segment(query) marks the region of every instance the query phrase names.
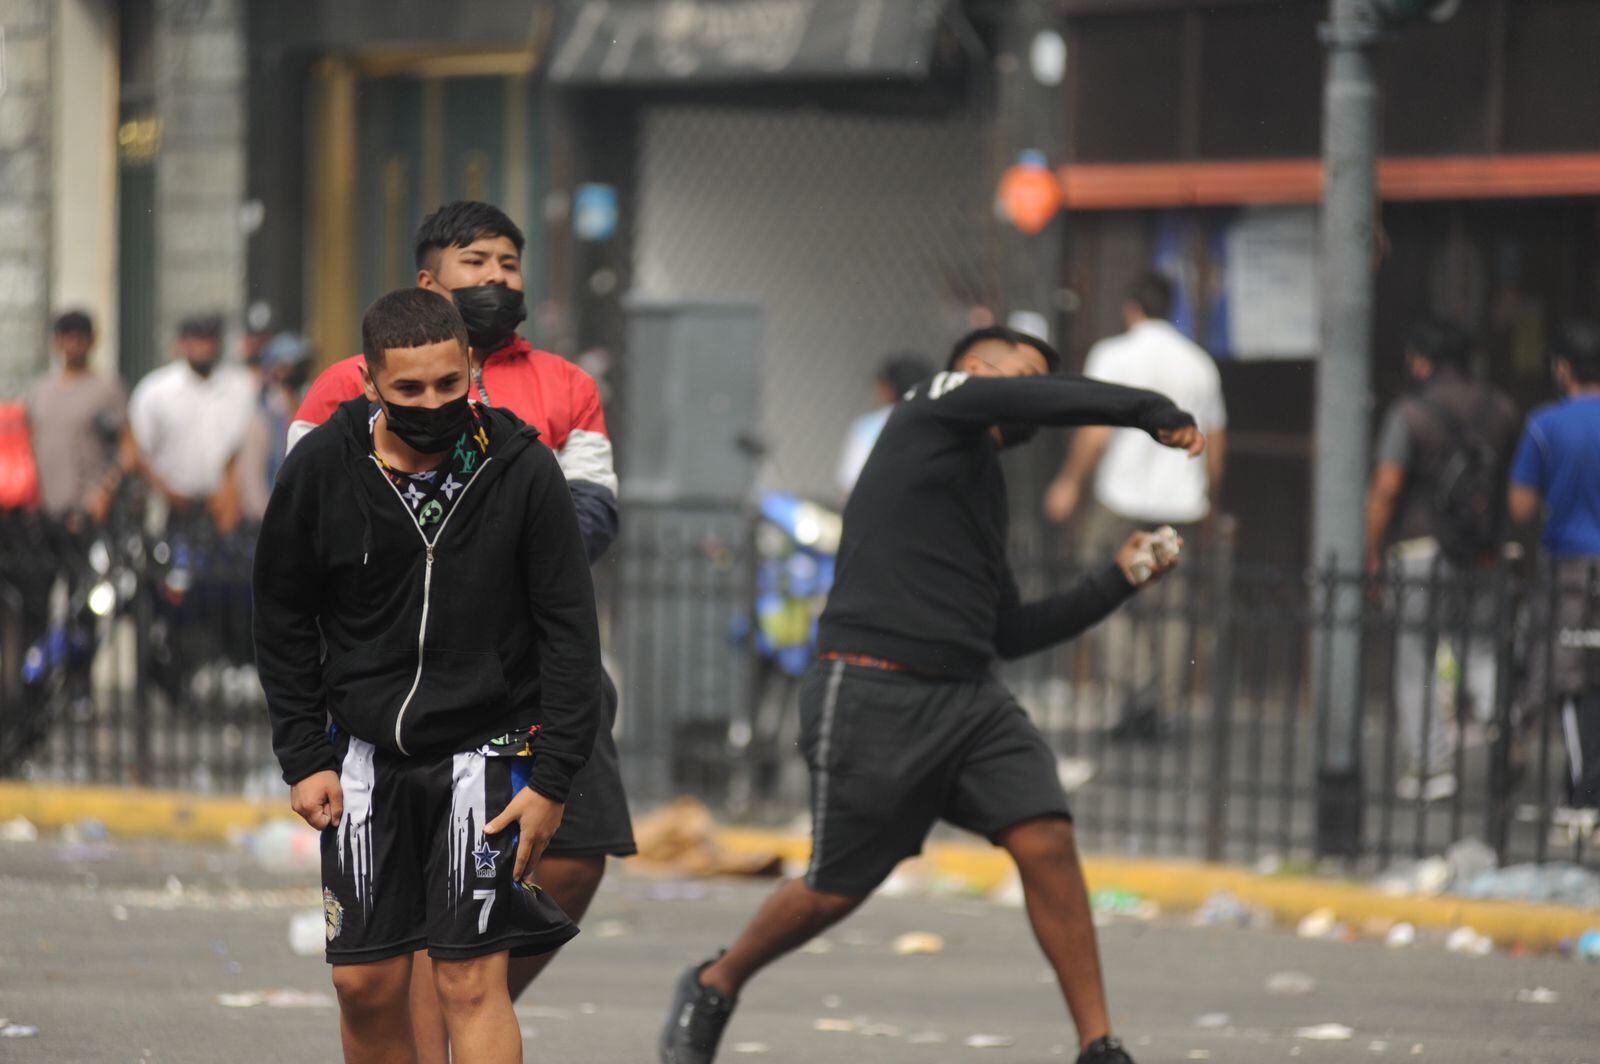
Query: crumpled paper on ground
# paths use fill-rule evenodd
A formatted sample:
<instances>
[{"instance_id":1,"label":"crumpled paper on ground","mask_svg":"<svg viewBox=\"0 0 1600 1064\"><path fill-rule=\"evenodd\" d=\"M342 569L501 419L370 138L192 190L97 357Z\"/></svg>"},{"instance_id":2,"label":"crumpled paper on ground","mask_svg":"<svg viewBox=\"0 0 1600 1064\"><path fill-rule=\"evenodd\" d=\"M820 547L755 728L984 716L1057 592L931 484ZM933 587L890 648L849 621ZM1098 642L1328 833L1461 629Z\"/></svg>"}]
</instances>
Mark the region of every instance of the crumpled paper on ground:
<instances>
[{"instance_id":1,"label":"crumpled paper on ground","mask_svg":"<svg viewBox=\"0 0 1600 1064\"><path fill-rule=\"evenodd\" d=\"M716 821L702 802L684 796L635 821L634 829L638 852L636 862L657 866L686 876L779 876L782 871L782 857L776 853L732 852L718 845Z\"/></svg>"}]
</instances>

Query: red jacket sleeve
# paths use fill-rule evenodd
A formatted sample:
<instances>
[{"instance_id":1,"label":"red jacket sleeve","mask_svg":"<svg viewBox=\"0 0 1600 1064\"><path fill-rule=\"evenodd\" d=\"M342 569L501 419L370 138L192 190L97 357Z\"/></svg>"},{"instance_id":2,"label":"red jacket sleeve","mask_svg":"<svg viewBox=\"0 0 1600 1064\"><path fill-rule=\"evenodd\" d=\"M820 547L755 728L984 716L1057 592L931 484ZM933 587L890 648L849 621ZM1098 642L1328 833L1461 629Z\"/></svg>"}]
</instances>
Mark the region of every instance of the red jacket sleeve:
<instances>
[{"instance_id":1,"label":"red jacket sleeve","mask_svg":"<svg viewBox=\"0 0 1600 1064\"><path fill-rule=\"evenodd\" d=\"M362 394L364 390L360 369L364 363L363 356L357 355L340 361L330 366L319 375L307 391L295 415L289 431L288 443L291 448L310 430L327 421L341 404Z\"/></svg>"}]
</instances>

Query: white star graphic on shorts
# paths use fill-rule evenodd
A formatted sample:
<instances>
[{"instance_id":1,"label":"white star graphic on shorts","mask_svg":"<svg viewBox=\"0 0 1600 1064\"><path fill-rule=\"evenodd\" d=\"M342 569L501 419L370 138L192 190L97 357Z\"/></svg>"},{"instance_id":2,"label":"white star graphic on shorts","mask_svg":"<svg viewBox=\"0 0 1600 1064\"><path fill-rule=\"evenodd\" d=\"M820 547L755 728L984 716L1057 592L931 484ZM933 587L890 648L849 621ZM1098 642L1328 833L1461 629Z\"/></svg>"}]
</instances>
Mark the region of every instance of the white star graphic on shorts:
<instances>
[{"instance_id":1,"label":"white star graphic on shorts","mask_svg":"<svg viewBox=\"0 0 1600 1064\"><path fill-rule=\"evenodd\" d=\"M448 475L446 480L440 489L446 496L448 501L453 501L453 493L464 486L455 482L452 475Z\"/></svg>"},{"instance_id":2,"label":"white star graphic on shorts","mask_svg":"<svg viewBox=\"0 0 1600 1064\"><path fill-rule=\"evenodd\" d=\"M476 875L480 877L491 877L496 873L497 852L489 846L486 840L481 838L479 847L472 852L476 867Z\"/></svg>"},{"instance_id":3,"label":"white star graphic on shorts","mask_svg":"<svg viewBox=\"0 0 1600 1064\"><path fill-rule=\"evenodd\" d=\"M405 496L414 509L418 506L425 496L414 482L408 486Z\"/></svg>"}]
</instances>

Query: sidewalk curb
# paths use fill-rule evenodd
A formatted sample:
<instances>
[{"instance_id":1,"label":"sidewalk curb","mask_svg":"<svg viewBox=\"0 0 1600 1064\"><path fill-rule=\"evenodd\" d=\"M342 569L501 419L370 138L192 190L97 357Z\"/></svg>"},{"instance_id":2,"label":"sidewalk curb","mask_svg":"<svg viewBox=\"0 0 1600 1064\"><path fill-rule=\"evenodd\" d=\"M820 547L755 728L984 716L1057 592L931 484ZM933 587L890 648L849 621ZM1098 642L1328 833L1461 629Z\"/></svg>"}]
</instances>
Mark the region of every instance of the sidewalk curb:
<instances>
[{"instance_id":1,"label":"sidewalk curb","mask_svg":"<svg viewBox=\"0 0 1600 1064\"><path fill-rule=\"evenodd\" d=\"M1119 889L1134 892L1170 911L1196 910L1213 892L1228 891L1246 903L1269 909L1280 923L1292 927L1305 915L1319 908L1331 909L1341 921L1356 927L1367 921L1408 922L1420 928L1472 927L1505 948L1518 943L1530 949L1554 949L1600 923L1600 911L1574 907L1448 897L1392 897L1361 883L1306 876L1262 875L1240 867L1174 859L1144 859L1086 854L1082 861L1090 890ZM1008 880L1014 867L1002 850L973 844L934 842L925 847L924 857L937 874L960 880L976 892L987 893ZM719 839L729 850L779 852L790 862L803 862L809 857L809 840L801 835L729 829Z\"/></svg>"},{"instance_id":2,"label":"sidewalk curb","mask_svg":"<svg viewBox=\"0 0 1600 1064\"><path fill-rule=\"evenodd\" d=\"M1518 943L1532 949L1551 949L1600 924L1600 911L1572 907L1440 897L1390 897L1359 883L1304 876L1264 876L1242 868L1184 860L1142 859L1090 855L1083 862L1090 889L1130 890L1169 910L1195 910L1215 891L1229 891L1246 903L1268 908L1279 921L1290 926L1314 909L1330 908L1340 920L1355 926L1367 921L1409 922L1421 928L1471 926L1503 947ZM285 803L129 788L63 786L0 782L0 822L23 816L40 829L53 830L87 819L99 820L113 837L137 837L186 842L221 842L273 819L293 818ZM935 842L926 847L925 858L937 874L958 880L975 892L988 893L1006 881L1014 870L1008 857L997 849L974 844ZM717 841L732 852L779 852L788 863L803 863L809 856L809 838L789 833L726 828Z\"/></svg>"},{"instance_id":3,"label":"sidewalk curb","mask_svg":"<svg viewBox=\"0 0 1600 1064\"><path fill-rule=\"evenodd\" d=\"M40 829L57 829L89 818L101 822L113 837L146 838L186 842L219 842L242 830L247 831L275 818L295 819L287 804L231 797L209 796L135 788L47 785L0 782L0 822L23 816Z\"/></svg>"}]
</instances>

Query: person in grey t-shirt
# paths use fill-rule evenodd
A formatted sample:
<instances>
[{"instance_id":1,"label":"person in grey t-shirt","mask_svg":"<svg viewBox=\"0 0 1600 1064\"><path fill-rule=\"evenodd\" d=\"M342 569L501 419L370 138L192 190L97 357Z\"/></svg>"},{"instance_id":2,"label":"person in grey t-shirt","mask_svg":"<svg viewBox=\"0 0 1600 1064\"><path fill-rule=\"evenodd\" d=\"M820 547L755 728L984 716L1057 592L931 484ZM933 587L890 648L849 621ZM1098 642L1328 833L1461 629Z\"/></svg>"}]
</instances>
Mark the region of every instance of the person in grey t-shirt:
<instances>
[{"instance_id":1,"label":"person in grey t-shirt","mask_svg":"<svg viewBox=\"0 0 1600 1064\"><path fill-rule=\"evenodd\" d=\"M117 477L117 448L124 417L125 397L120 380L90 371L89 360L96 338L91 317L82 311L70 311L58 316L52 333L59 366L32 384L26 399L35 459L40 479L41 507L46 516L74 525L86 518L97 525L105 520Z\"/></svg>"}]
</instances>

